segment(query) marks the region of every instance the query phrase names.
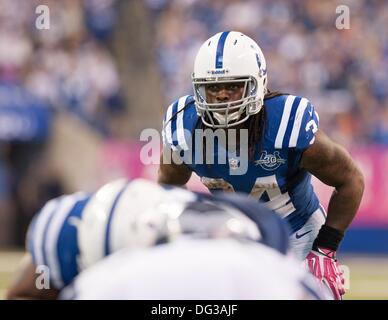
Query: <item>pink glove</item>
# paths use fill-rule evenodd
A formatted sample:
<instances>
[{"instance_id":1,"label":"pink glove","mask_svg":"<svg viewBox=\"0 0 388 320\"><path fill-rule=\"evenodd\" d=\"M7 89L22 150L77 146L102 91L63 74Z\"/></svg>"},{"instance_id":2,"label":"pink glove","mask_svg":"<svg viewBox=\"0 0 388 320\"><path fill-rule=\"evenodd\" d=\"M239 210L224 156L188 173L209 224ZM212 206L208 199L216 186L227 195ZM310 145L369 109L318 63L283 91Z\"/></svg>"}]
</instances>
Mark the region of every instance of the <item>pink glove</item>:
<instances>
[{"instance_id":1,"label":"pink glove","mask_svg":"<svg viewBox=\"0 0 388 320\"><path fill-rule=\"evenodd\" d=\"M345 280L343 276L343 273L340 269L339 264L335 256L335 251L318 247L317 250L313 250L307 255L306 260L309 269L312 274L319 280L319 283L322 287L322 284L327 286L331 291L333 295L335 300L342 300L342 296L345 294L344 283L345 285Z\"/></svg>"}]
</instances>

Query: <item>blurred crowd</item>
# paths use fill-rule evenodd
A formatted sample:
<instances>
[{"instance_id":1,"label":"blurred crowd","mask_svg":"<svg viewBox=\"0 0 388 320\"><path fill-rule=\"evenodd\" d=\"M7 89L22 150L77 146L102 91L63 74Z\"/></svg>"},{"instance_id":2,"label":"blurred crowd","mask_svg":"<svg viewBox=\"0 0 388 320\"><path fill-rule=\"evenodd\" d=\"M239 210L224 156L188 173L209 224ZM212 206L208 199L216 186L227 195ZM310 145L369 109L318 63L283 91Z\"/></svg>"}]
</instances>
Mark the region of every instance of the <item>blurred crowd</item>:
<instances>
[{"instance_id":1,"label":"blurred crowd","mask_svg":"<svg viewBox=\"0 0 388 320\"><path fill-rule=\"evenodd\" d=\"M50 138L54 117L62 111L81 119L81 122L103 136L110 136L109 119L123 108L122 90L116 63L109 49L111 38L117 19L116 0L68 0L64 1L50 0L43 1L31 0L0 0L0 213L0 243L8 242L11 234L12 241L20 243L23 239L26 224L44 202L65 192L57 173L51 169L47 153L47 142ZM44 17L44 22L49 23L49 29L37 29L36 24L37 18L46 11L36 9L41 3L49 7L49 17Z\"/></svg>"},{"instance_id":2,"label":"blurred crowd","mask_svg":"<svg viewBox=\"0 0 388 320\"><path fill-rule=\"evenodd\" d=\"M7 84L21 86L39 98L51 109L67 109L73 112L92 125L102 130L107 130L105 120L109 113L120 105L120 83L115 63L106 46L116 21L115 0L82 0L60 1L51 0L43 2L49 9L49 30L40 30L35 27L36 19L42 12L34 12L41 1L9 0L0 0L0 80L2 85Z\"/></svg>"},{"instance_id":3,"label":"blurred crowd","mask_svg":"<svg viewBox=\"0 0 388 320\"><path fill-rule=\"evenodd\" d=\"M202 42L215 33L227 30L241 31L256 40L261 47L267 60L269 89L305 96L311 100L321 116L321 127L335 139L345 145L375 143L388 145L388 35L386 30L388 23L388 3L383 0L338 1L286 0L275 1L265 0L146 0L154 23L157 36L156 51L163 76L163 84L169 102L192 91L190 79L195 55ZM335 11L338 5L348 5L350 17L350 29L336 29L336 20L343 11Z\"/></svg>"}]
</instances>

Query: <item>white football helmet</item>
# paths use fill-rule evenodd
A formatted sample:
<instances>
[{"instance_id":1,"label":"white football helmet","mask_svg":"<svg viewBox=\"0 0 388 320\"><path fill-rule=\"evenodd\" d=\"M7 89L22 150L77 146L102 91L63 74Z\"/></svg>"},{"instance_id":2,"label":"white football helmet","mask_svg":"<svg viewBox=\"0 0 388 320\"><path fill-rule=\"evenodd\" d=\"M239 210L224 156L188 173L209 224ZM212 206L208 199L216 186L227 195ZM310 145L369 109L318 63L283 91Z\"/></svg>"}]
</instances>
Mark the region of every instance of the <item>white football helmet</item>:
<instances>
[{"instance_id":1,"label":"white football helmet","mask_svg":"<svg viewBox=\"0 0 388 320\"><path fill-rule=\"evenodd\" d=\"M239 32L231 31L218 33L203 43L196 56L194 66L194 71L192 75L192 79L196 109L198 114L205 125L214 128L226 128L235 126L247 120L249 116L259 113L263 105L264 96L267 91L267 70L265 58L260 48L256 42L247 36ZM211 103L207 101L205 89L208 85L233 82L244 83L244 93L240 100L221 103Z\"/></svg>"},{"instance_id":2,"label":"white football helmet","mask_svg":"<svg viewBox=\"0 0 388 320\"><path fill-rule=\"evenodd\" d=\"M232 236L254 240L259 240L261 236L256 224L236 209L218 204L197 201L197 195L187 190L180 188L166 188L147 180L139 179L129 182L125 179L120 179L104 186L94 194L85 208L81 220L78 224L78 240L80 252L78 263L81 269L87 268L112 253L126 247L138 249L172 241L179 236L186 235L198 237L227 237Z\"/></svg>"}]
</instances>

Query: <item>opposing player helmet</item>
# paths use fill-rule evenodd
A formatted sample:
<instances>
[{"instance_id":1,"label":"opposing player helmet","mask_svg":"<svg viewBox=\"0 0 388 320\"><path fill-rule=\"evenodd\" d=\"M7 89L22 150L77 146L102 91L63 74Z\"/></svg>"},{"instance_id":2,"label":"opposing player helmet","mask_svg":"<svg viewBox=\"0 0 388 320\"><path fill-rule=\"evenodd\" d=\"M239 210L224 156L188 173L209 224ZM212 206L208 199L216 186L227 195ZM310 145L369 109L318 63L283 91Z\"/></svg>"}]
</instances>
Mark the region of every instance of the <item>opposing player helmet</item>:
<instances>
[{"instance_id":1,"label":"opposing player helmet","mask_svg":"<svg viewBox=\"0 0 388 320\"><path fill-rule=\"evenodd\" d=\"M182 188L165 188L149 181L139 179L128 182L124 179L112 182L102 187L91 199L85 208L81 221L78 226L78 239L80 250L80 259L79 264L82 269L95 263L111 253L126 247L138 249L172 241L179 236L185 235L195 237L217 238L222 237L236 237L255 241L260 240L260 233L255 223L237 210L225 205L212 203L211 201L199 201L196 194Z\"/></svg>"},{"instance_id":2,"label":"opposing player helmet","mask_svg":"<svg viewBox=\"0 0 388 320\"><path fill-rule=\"evenodd\" d=\"M263 105L264 96L267 91L267 70L265 58L260 48L256 42L247 36L239 32L231 31L218 33L204 42L199 50L195 59L194 68L192 79L196 109L204 124L210 127L217 128L225 128L235 126L247 120L249 116L259 113ZM243 95L240 100L216 103L207 101L206 94L206 88L215 84L225 84L228 83L238 83L244 85Z\"/></svg>"}]
</instances>

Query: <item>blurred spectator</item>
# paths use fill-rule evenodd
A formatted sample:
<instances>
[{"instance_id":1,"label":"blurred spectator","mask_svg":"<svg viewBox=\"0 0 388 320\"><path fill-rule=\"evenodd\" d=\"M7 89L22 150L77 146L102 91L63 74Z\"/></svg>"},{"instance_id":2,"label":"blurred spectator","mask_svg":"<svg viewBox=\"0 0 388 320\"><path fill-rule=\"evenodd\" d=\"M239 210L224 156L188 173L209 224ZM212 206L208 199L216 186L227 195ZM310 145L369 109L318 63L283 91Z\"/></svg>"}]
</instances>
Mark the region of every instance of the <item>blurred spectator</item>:
<instances>
[{"instance_id":1,"label":"blurred spectator","mask_svg":"<svg viewBox=\"0 0 388 320\"><path fill-rule=\"evenodd\" d=\"M25 228L34 213L49 199L65 192L58 174L51 167L46 147L50 137L52 119L59 111L71 112L89 126L105 137L111 137L110 120L124 108L118 71L114 58L107 49L116 21L116 0L72 0L66 1L48 0L43 3L37 0L0 0L0 214L0 221L4 222L12 239L0 237L0 244L13 242L21 245L24 240ZM48 5L50 12L50 28L46 30L38 30L35 26L36 13L35 8L41 4Z\"/></svg>"},{"instance_id":2,"label":"blurred spectator","mask_svg":"<svg viewBox=\"0 0 388 320\"><path fill-rule=\"evenodd\" d=\"M115 0L85 0L84 3L86 26L87 25L94 36L101 40L107 40L111 34L115 25L116 20L117 16L114 6Z\"/></svg>"},{"instance_id":3,"label":"blurred spectator","mask_svg":"<svg viewBox=\"0 0 388 320\"><path fill-rule=\"evenodd\" d=\"M51 108L57 111L63 109L70 110L102 133L109 135L109 117L112 112L120 111L122 107L121 86L116 65L112 57L103 41L108 41L115 24L115 0L87 0L57 1L51 0L44 2L50 8L50 30L37 30L34 26L36 17L35 8L40 1L2 0L0 6L0 80L7 83L18 83L25 87L42 99L50 104Z\"/></svg>"}]
</instances>

